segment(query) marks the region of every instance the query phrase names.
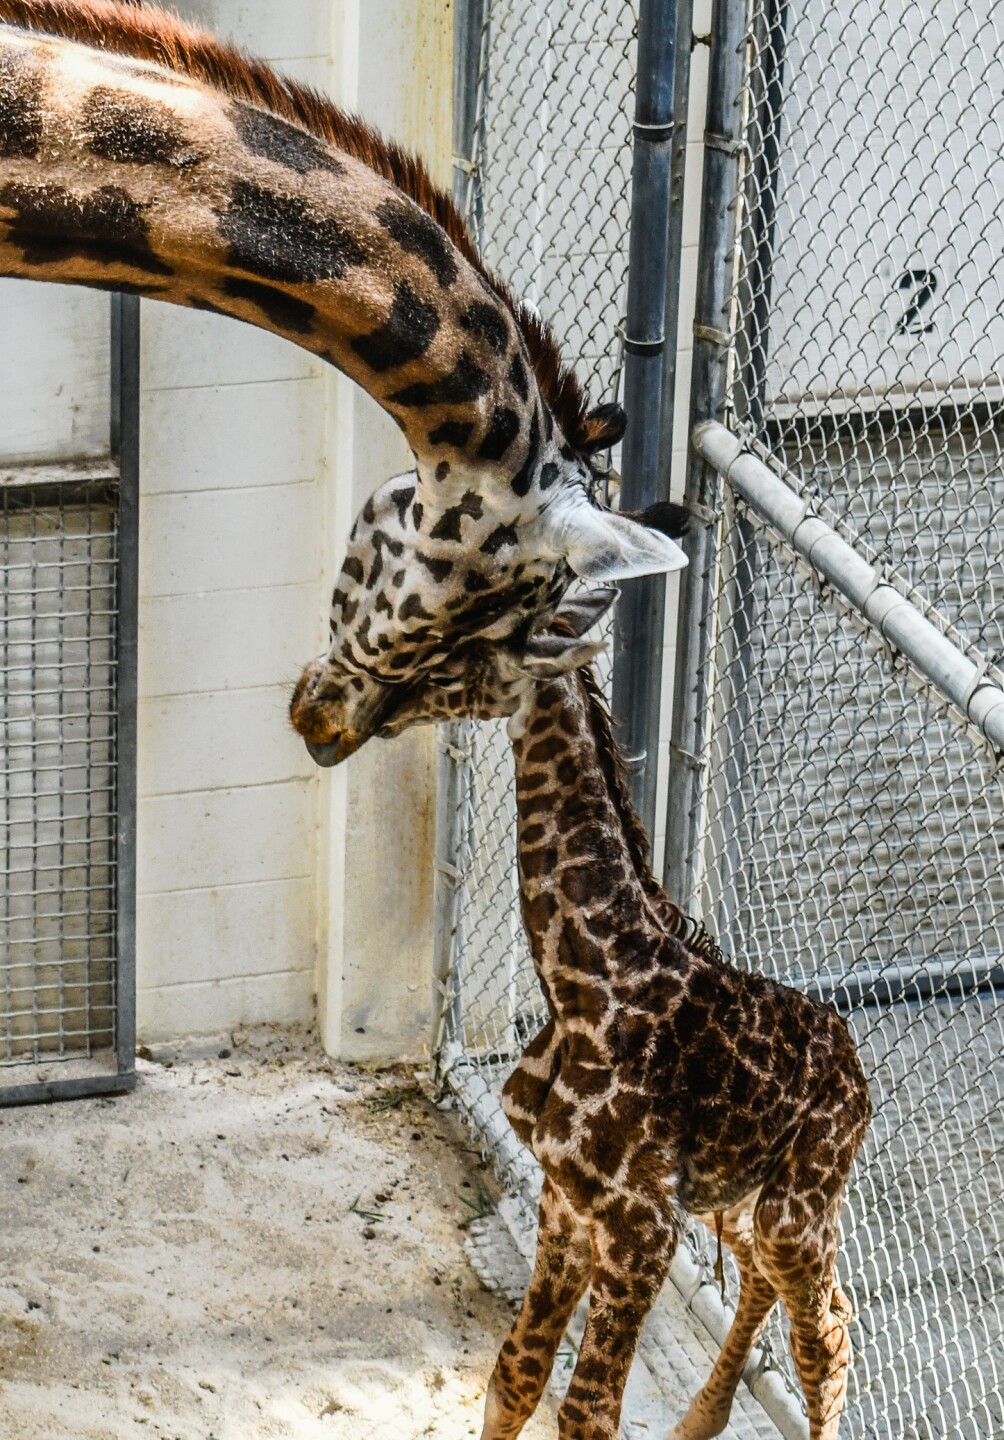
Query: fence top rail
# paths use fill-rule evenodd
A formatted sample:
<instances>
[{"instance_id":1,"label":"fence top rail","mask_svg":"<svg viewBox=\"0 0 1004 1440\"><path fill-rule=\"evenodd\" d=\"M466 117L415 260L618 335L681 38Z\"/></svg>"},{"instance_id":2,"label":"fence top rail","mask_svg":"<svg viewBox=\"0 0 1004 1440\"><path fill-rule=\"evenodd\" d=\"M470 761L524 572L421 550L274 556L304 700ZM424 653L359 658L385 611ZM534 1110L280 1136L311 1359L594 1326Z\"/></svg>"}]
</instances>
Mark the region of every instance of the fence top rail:
<instances>
[{"instance_id":1,"label":"fence top rail","mask_svg":"<svg viewBox=\"0 0 1004 1440\"><path fill-rule=\"evenodd\" d=\"M693 448L811 568L837 591L851 607L886 642L896 649L984 736L999 754L1004 755L1004 690L987 677L987 661L973 659L935 626L924 614L815 512L803 497L729 429L716 421L705 422L694 428Z\"/></svg>"}]
</instances>

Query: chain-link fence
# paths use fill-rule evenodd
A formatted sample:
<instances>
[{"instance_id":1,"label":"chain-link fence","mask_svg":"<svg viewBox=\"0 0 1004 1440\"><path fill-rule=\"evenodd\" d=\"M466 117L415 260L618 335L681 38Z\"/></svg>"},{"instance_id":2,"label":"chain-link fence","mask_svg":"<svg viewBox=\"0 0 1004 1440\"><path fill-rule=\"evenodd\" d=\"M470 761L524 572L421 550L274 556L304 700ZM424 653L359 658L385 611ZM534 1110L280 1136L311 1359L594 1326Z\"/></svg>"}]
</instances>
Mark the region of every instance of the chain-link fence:
<instances>
[{"instance_id":1,"label":"chain-link fence","mask_svg":"<svg viewBox=\"0 0 1004 1440\"><path fill-rule=\"evenodd\" d=\"M468 219L488 264L506 278L523 301L541 308L594 402L618 396L622 358L620 323L625 304L630 203L632 106L637 24L637 0L579 0L561 8L536 0L487 0L481 26L476 120L466 190ZM546 1010L523 934L518 905L515 863L515 813L510 745L502 722L463 726L453 741L456 761L454 831L457 883L439 1049L444 1070L461 1057L488 1093L497 1094L527 1041L546 1020Z\"/></svg>"},{"instance_id":2,"label":"chain-link fence","mask_svg":"<svg viewBox=\"0 0 1004 1440\"><path fill-rule=\"evenodd\" d=\"M671 805L666 864L679 898L715 928L730 956L834 1001L848 1017L871 1078L876 1115L845 1212L843 1272L859 1311L845 1432L856 1440L953 1440L1004 1433L1004 1232L1003 771L974 728L724 482L695 460L687 493L708 530L684 600L678 697L672 751L688 805ZM839 7L758 0L739 8L720 0L713 19L711 101L695 335L694 420L718 413L776 468L797 473L800 494L993 679L1004 661L1004 73L1000 56L1004 5L991 0L946 11L929 0ZM545 309L598 399L617 394L627 243L634 10L581 3L562 13L525 0L486 7L469 212L488 260ZM500 1160L525 1179L525 1162L499 1116L497 1091L545 1014L522 936L516 894L509 744L501 726L473 725L453 736L453 893L439 1059ZM766 1365L789 1369L780 1318L766 1338Z\"/></svg>"},{"instance_id":3,"label":"chain-link fence","mask_svg":"<svg viewBox=\"0 0 1004 1440\"><path fill-rule=\"evenodd\" d=\"M985 741L730 489L694 460L691 489L712 513L713 538L681 625L705 636L700 684L711 702L674 742L701 762L679 843L693 892L683 898L714 927L734 959L832 999L847 1014L871 1082L876 1112L845 1213L843 1270L858 1311L846 1433L860 1440L958 1440L1004 1433L1004 969L1004 771ZM727 96L734 116L731 195L706 230L728 265L727 306L710 320L721 330L719 413L773 466L793 470L799 493L998 684L1004 653L1004 95L1001 55L1004 6L993 0L946 6L923 0L845 5L755 0L740 22L741 84Z\"/></svg>"}]
</instances>

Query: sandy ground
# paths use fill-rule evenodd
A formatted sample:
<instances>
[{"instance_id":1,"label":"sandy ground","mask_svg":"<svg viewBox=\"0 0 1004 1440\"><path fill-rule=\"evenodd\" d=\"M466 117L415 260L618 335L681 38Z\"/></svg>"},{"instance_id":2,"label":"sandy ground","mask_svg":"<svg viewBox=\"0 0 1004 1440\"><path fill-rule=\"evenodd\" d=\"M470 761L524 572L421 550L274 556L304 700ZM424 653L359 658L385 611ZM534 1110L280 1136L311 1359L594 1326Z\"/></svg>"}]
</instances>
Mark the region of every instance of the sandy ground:
<instances>
[{"instance_id":1,"label":"sandy ground","mask_svg":"<svg viewBox=\"0 0 1004 1440\"><path fill-rule=\"evenodd\" d=\"M412 1071L370 1073L330 1063L303 1032L265 1028L192 1051L159 1051L145 1062L133 1096L0 1112L0 1436L5 1440L261 1440L361 1440L433 1436L445 1440L479 1435L484 1389L511 1314L505 1301L484 1291L464 1256L465 1221L494 1195L491 1179L458 1121L423 1098ZM534 1440L557 1433L548 1401L524 1434Z\"/></svg>"}]
</instances>

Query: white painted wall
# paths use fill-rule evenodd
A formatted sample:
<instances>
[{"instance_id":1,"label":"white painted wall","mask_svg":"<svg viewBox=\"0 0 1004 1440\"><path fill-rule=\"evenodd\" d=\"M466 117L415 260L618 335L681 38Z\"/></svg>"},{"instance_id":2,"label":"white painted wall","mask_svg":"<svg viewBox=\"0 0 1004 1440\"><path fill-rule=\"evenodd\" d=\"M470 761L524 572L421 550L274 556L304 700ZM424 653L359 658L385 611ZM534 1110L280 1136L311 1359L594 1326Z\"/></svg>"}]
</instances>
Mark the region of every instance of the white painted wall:
<instances>
[{"instance_id":1,"label":"white painted wall","mask_svg":"<svg viewBox=\"0 0 1004 1440\"><path fill-rule=\"evenodd\" d=\"M409 464L398 430L350 384L293 346L233 321L144 304L141 586L138 1024L145 1039L213 1030L251 1021L307 1019L318 995L324 1041L334 1053L384 1058L420 1053L427 1041L431 955L434 737L431 731L367 749L336 774L319 776L285 718L289 690L304 661L324 647L330 591L352 516L376 483ZM309 81L435 160L444 179L449 167L452 13L440 0L415 3L306 0L280 7L263 0L189 0L180 11Z\"/></svg>"}]
</instances>

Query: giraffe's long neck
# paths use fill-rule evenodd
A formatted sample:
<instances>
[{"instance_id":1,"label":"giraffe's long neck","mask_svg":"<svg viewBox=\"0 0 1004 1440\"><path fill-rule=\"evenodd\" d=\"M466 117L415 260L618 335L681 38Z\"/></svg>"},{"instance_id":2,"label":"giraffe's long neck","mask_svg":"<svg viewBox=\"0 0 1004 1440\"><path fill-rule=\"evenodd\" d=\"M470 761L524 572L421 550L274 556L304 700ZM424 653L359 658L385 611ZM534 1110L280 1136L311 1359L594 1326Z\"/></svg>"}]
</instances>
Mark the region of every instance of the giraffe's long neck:
<instances>
[{"instance_id":1,"label":"giraffe's long neck","mask_svg":"<svg viewBox=\"0 0 1004 1440\"><path fill-rule=\"evenodd\" d=\"M168 70L76 43L0 26L0 274L128 291L196 308L212 308L284 335L336 365L364 387L396 420L416 453L423 485L464 488L470 474L498 471L501 517L515 517L561 440L539 395L524 343L510 312L427 213L358 159L279 118Z\"/></svg>"},{"instance_id":2,"label":"giraffe's long neck","mask_svg":"<svg viewBox=\"0 0 1004 1440\"><path fill-rule=\"evenodd\" d=\"M518 825L518 859L523 915L537 970L559 1025L595 1043L618 1004L623 1003L647 967L658 962L666 929L661 907L678 914L653 881L629 829L611 777L612 753L594 727L594 713L585 680L574 674L537 689L523 736L515 742Z\"/></svg>"}]
</instances>

